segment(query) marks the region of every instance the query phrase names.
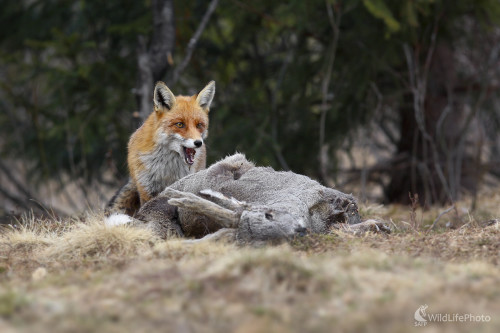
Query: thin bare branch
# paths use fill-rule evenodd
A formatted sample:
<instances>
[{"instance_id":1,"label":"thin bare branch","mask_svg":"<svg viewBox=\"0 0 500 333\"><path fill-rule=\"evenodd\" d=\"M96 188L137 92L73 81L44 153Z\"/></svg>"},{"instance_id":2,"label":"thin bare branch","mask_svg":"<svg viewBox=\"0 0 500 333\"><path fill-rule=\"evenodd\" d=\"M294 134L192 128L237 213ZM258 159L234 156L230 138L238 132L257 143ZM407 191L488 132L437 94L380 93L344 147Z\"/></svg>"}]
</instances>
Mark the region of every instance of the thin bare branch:
<instances>
[{"instance_id":1,"label":"thin bare branch","mask_svg":"<svg viewBox=\"0 0 500 333\"><path fill-rule=\"evenodd\" d=\"M432 225L430 227L428 231L429 232L434 228L437 223L441 218L444 215L448 213L452 210L455 209L455 205L452 205L452 206L445 210L440 213L434 221Z\"/></svg>"},{"instance_id":2,"label":"thin bare branch","mask_svg":"<svg viewBox=\"0 0 500 333\"><path fill-rule=\"evenodd\" d=\"M439 24L439 18L437 16L431 38L431 44L427 53L424 65L423 73L421 73L416 53L416 50L413 55L408 44L403 44L403 49L407 63L409 75L410 86L413 96L413 102L414 114L418 129L423 136L422 145L424 162L420 167L425 169L425 173L431 174L427 166L428 164L426 160L427 156L427 142L429 145L433 160L433 164L439 179L450 201L454 203L454 197L443 171L440 163L439 154L435 140L429 133L426 128L425 121L425 114L424 112L427 88L428 76L430 71L430 67L436 46L437 35ZM428 181L433 181L430 176ZM426 182L424 185L428 185Z\"/></svg>"},{"instance_id":3,"label":"thin bare branch","mask_svg":"<svg viewBox=\"0 0 500 333\"><path fill-rule=\"evenodd\" d=\"M150 58L149 54L147 50L147 44L145 36L139 36L138 39L137 54L138 54L137 58L139 73L139 81L136 91L139 101L139 116L141 120L145 120L150 113L153 107L152 94L153 84L154 82L152 69L150 65Z\"/></svg>"},{"instance_id":4,"label":"thin bare branch","mask_svg":"<svg viewBox=\"0 0 500 333\"><path fill-rule=\"evenodd\" d=\"M29 210L30 208L26 201L22 198L20 198L11 193L2 187L0 185L0 194L4 196L5 198L9 200L16 205L17 205L25 210Z\"/></svg>"},{"instance_id":5,"label":"thin bare branch","mask_svg":"<svg viewBox=\"0 0 500 333\"><path fill-rule=\"evenodd\" d=\"M11 173L10 169L0 160L0 170L5 174L12 184L14 184L16 188L28 198L34 198L34 196L25 186L21 184L21 182L17 180L15 176Z\"/></svg>"},{"instance_id":6,"label":"thin bare branch","mask_svg":"<svg viewBox=\"0 0 500 333\"><path fill-rule=\"evenodd\" d=\"M319 144L319 152L318 154L320 173L323 180L328 186L333 187L333 182L328 175L327 168L328 164L328 146L325 141L326 116L328 109L327 103L328 101L328 95L332 73L335 61L340 31L340 26L342 14L341 7L337 7L338 13L336 19L331 4L326 1L325 3L329 20L333 33L333 37L331 49L326 71L322 81L322 97L320 123Z\"/></svg>"},{"instance_id":7,"label":"thin bare branch","mask_svg":"<svg viewBox=\"0 0 500 333\"><path fill-rule=\"evenodd\" d=\"M169 84L171 85L175 84L178 80L181 74L187 66L191 58L198 41L201 35L205 29L208 22L211 16L215 10L218 4L218 0L212 0L209 5L197 29L194 34L191 38L187 46L186 50L186 54L184 58L180 64L174 69L173 74L171 80L169 80Z\"/></svg>"},{"instance_id":8,"label":"thin bare branch","mask_svg":"<svg viewBox=\"0 0 500 333\"><path fill-rule=\"evenodd\" d=\"M277 97L278 95L287 70L293 58L294 53L292 47L292 51L287 54L280 69L278 79L274 88L272 92L271 99L271 131L272 145L275 152L277 158L283 170L287 171L290 170L288 163L283 155L281 147L278 141L278 108Z\"/></svg>"}]
</instances>

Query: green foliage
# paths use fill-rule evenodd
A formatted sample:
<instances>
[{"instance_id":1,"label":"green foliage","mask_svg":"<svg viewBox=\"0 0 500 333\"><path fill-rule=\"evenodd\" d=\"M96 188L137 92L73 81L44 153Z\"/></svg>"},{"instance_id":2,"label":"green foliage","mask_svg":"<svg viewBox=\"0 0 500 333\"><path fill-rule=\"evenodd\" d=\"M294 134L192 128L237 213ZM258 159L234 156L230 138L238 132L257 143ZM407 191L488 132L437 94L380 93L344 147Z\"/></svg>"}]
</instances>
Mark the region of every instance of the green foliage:
<instances>
[{"instance_id":1,"label":"green foliage","mask_svg":"<svg viewBox=\"0 0 500 333\"><path fill-rule=\"evenodd\" d=\"M219 7L215 21L207 30L197 49L197 57L192 59L192 64L186 75L190 77L204 76L203 81L216 77L218 87L211 125L211 137L215 138L209 151L213 160L236 150L243 151L251 158L262 164L270 164L280 168L285 166L278 161L277 155L282 154L287 165L295 171L315 173L318 148L318 136L321 101L322 97L321 84L326 66L325 51L331 47L333 33L329 25L324 1L293 1L288 3L263 1L255 1L250 4L235 2ZM354 74L342 69L337 60L331 87L342 93L332 103L332 110L328 112L328 126L335 130L329 131L329 141L337 144L348 131L349 125L364 119L363 109L351 90L357 75L365 74L354 69ZM181 44L191 36L192 30L178 37ZM340 104L351 112L340 113ZM196 20L191 28L196 29ZM203 73L198 68L207 68ZM345 80L343 84L337 84L340 80Z\"/></svg>"},{"instance_id":2,"label":"green foliage","mask_svg":"<svg viewBox=\"0 0 500 333\"><path fill-rule=\"evenodd\" d=\"M21 1L16 3L10 2L2 11L3 18L12 24L12 34L6 34L7 30L0 36L2 69L1 85L4 102L2 106L8 115L0 120L2 131L6 133L3 152L26 159L33 175L38 180L60 176L66 170L74 177L99 178L107 153L123 162L126 152L125 143L131 130L131 115L135 108L135 101L131 89L134 85L136 74L135 43L138 34L149 33L151 24L149 8L144 3L133 1L123 2ZM117 166L125 173L122 162Z\"/></svg>"},{"instance_id":3,"label":"green foliage","mask_svg":"<svg viewBox=\"0 0 500 333\"><path fill-rule=\"evenodd\" d=\"M332 160L331 171L335 169L334 152L348 135L371 118L377 102L374 86L395 103L404 104L406 66L402 45L418 46L419 53L426 54L433 26L439 24L439 38L451 40L464 16L480 19L486 24L500 21L500 3L496 0L382 0L290 1L264 0L248 1L221 1L202 36L188 67L178 84L170 88L176 93L194 93L211 79L217 80L217 92L211 116L211 133L209 143L209 160L213 161L236 150L244 152L254 161L279 168L285 167L314 176L318 174L319 133L324 81L327 77L329 58L335 56L326 98L326 139ZM0 29L0 129L4 134L1 142L3 155L15 156L27 161L36 179L53 178L65 171L88 180L98 177L114 163L125 176L126 142L134 127L132 114L137 108L133 91L137 76L137 36L152 33L151 1L72 1L62 0L30 1L2 2L0 21L10 29ZM175 65L183 59L185 48L205 13L207 1L177 1L175 5L176 35ZM328 13L330 9L339 25L338 48L334 49L335 31Z\"/></svg>"},{"instance_id":4,"label":"green foliage","mask_svg":"<svg viewBox=\"0 0 500 333\"><path fill-rule=\"evenodd\" d=\"M400 24L394 17L390 10L385 3L384 0L362 0L367 10L376 18L383 20L390 33L400 31ZM416 20L415 15L413 11L413 6L407 1L408 14L410 23L416 24Z\"/></svg>"}]
</instances>

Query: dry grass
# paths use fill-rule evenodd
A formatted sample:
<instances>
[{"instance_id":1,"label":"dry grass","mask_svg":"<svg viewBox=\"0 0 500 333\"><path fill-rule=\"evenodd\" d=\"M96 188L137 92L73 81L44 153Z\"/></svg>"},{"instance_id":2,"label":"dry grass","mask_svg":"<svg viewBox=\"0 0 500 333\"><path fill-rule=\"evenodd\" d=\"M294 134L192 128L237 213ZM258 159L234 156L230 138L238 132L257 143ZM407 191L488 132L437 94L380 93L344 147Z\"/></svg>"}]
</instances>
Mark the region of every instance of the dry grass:
<instances>
[{"instance_id":1,"label":"dry grass","mask_svg":"<svg viewBox=\"0 0 500 333\"><path fill-rule=\"evenodd\" d=\"M94 218L84 223L79 223L75 225L59 237L57 242L54 243L44 251L43 256L46 260L78 261L91 258L96 259L103 257L106 259L119 257L126 258L135 255L143 249L148 249L155 243L156 239L150 230L134 228L129 226L124 226L119 228L109 227L102 223L102 218Z\"/></svg>"},{"instance_id":2,"label":"dry grass","mask_svg":"<svg viewBox=\"0 0 500 333\"><path fill-rule=\"evenodd\" d=\"M102 225L102 217L97 215L78 221L63 222L26 220L21 227L0 231L0 332L147 332L151 331L192 332L254 332L409 331L414 330L460 332L496 332L500 330L500 264L500 228L497 224L483 228L481 221L500 217L499 198L491 193L474 214L464 210L468 202L458 205L457 212L443 217L434 231L426 228L445 207L437 207L425 212L418 210L414 212L420 223L411 224L409 207L365 206L362 210L364 216L392 221L395 232L391 235L368 234L360 238L340 232L304 237L282 246L259 248L240 248L231 244L215 243L185 244L178 240L161 241L149 232L124 226L109 228ZM489 323L430 323L424 328L414 328L414 312L422 304L429 304L428 313L466 313L491 315Z\"/></svg>"}]
</instances>

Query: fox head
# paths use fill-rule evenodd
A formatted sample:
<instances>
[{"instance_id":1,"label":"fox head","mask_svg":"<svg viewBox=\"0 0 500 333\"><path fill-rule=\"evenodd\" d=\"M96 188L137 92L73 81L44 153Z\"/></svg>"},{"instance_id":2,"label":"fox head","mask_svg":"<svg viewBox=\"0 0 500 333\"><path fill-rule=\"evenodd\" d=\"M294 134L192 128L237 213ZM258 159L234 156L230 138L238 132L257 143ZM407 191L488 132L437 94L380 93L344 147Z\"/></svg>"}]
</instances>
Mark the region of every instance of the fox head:
<instances>
[{"instance_id":1,"label":"fox head","mask_svg":"<svg viewBox=\"0 0 500 333\"><path fill-rule=\"evenodd\" d=\"M157 141L168 145L170 149L177 151L180 155L184 157L186 163L192 165L194 161L196 150L201 147L208 135L209 118L208 117L209 109L215 93L215 82L211 80L198 94L191 96L175 96L163 82L158 82L155 87L154 92L154 111L158 126L156 132Z\"/></svg>"}]
</instances>

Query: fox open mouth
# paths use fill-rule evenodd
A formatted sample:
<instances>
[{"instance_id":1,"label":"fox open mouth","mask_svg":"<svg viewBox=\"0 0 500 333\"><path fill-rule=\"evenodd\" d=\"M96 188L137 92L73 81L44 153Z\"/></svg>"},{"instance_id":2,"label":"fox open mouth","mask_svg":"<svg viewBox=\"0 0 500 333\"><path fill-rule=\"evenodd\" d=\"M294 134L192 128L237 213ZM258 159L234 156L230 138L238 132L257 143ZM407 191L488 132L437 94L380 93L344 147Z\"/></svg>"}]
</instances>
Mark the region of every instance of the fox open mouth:
<instances>
[{"instance_id":1,"label":"fox open mouth","mask_svg":"<svg viewBox=\"0 0 500 333\"><path fill-rule=\"evenodd\" d=\"M184 153L185 161L188 165L192 165L194 163L194 159L196 152L197 151L193 148L189 148L183 147Z\"/></svg>"}]
</instances>

